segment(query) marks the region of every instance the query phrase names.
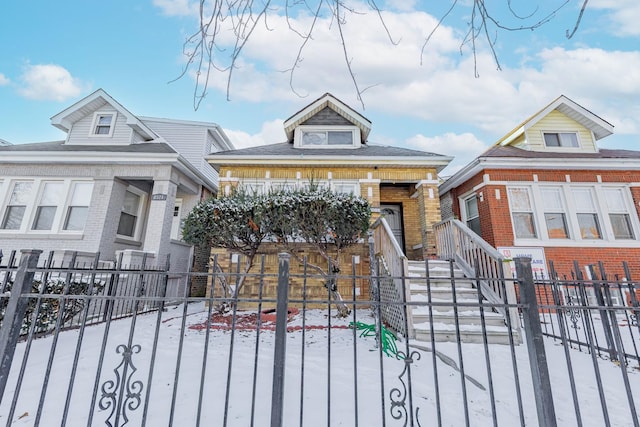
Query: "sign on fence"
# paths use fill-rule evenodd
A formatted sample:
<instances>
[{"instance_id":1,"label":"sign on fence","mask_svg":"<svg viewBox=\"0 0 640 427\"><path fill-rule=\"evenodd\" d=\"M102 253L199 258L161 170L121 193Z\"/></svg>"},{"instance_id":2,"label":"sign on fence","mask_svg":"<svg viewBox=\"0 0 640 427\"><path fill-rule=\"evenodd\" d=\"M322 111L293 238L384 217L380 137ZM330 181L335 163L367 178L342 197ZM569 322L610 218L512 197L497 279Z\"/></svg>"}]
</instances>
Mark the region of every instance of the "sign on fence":
<instances>
[{"instance_id":1,"label":"sign on fence","mask_svg":"<svg viewBox=\"0 0 640 427\"><path fill-rule=\"evenodd\" d=\"M549 277L544 249L543 247L498 247L497 250L509 261L512 277L517 277L515 263L513 259L517 257L527 257L531 258L531 264L533 276L536 278L548 279Z\"/></svg>"}]
</instances>

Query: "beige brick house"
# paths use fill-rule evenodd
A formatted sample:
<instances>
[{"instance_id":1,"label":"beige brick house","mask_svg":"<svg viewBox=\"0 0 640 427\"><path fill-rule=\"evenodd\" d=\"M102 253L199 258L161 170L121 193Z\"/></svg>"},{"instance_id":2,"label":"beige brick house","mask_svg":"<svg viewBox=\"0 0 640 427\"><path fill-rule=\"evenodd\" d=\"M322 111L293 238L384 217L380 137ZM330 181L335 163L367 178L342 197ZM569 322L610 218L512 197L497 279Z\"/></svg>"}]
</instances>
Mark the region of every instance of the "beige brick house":
<instances>
[{"instance_id":1,"label":"beige brick house","mask_svg":"<svg viewBox=\"0 0 640 427\"><path fill-rule=\"evenodd\" d=\"M285 187L302 187L310 182L329 187L336 191L353 193L368 199L372 207L374 221L381 215L385 216L402 248L409 258L418 260L436 253L432 225L440 220L440 211L438 189L438 173L451 161L451 157L403 148L369 144L368 139L372 122L327 92L283 122L287 141L269 145L219 152L206 157L219 176L219 193L228 194L235 186L243 186L259 191ZM352 272L351 255L357 255L355 272L366 274L369 268L367 242L359 246L341 262L343 272ZM349 295L353 292L348 284L340 292ZM273 253L269 264L278 265ZM355 290L364 296L367 289Z\"/></svg>"}]
</instances>

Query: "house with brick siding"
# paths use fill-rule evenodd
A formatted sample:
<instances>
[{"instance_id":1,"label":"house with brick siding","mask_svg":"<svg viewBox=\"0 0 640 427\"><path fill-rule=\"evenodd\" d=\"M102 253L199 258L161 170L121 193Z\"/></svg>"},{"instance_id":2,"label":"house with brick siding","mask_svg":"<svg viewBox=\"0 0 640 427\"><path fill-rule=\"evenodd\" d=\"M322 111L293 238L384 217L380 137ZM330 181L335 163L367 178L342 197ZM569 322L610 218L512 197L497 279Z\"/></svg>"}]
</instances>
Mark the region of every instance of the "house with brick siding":
<instances>
[{"instance_id":1,"label":"house with brick siding","mask_svg":"<svg viewBox=\"0 0 640 427\"><path fill-rule=\"evenodd\" d=\"M327 93L295 113L284 122L286 141L268 145L214 153L206 158L219 175L219 194L229 194L234 187L240 186L260 192L271 189L303 187L312 181L318 185L330 187L333 191L351 193L365 198L371 203L374 220L383 214L408 259L420 260L435 253L435 241L431 225L441 220L438 192L438 173L453 159L448 156L396 147L371 144L368 140L371 129L371 121L332 95ZM367 275L369 271L369 254L367 242L351 248L340 262L344 271ZM272 251L268 256L268 265L277 268L277 255ZM231 255L221 250L214 250L224 262L231 262ZM346 284L340 289L341 295L352 295L351 284ZM311 262L315 261L313 252L307 252ZM365 295L367 289L358 289L361 295ZM265 250L269 253L269 246L264 244ZM258 294L256 289L246 292ZM363 281L363 287L369 286ZM248 283L245 288L252 288Z\"/></svg>"},{"instance_id":2,"label":"house with brick siding","mask_svg":"<svg viewBox=\"0 0 640 427\"><path fill-rule=\"evenodd\" d=\"M164 265L168 254L171 260L171 270L185 272L191 263L194 248L181 241L181 220L201 199L217 192L217 173L203 158L210 153L234 148L218 124L136 116L100 88L51 118L52 125L66 132L66 139L62 141L7 145L0 146L0 246L6 257L11 250L40 249L46 252L53 251L56 264L69 258L71 252L79 252L78 262L91 261L98 252L102 261L113 262L122 256L124 265L139 265L144 255L148 263Z\"/></svg>"},{"instance_id":3,"label":"house with brick siding","mask_svg":"<svg viewBox=\"0 0 640 427\"><path fill-rule=\"evenodd\" d=\"M621 261L630 261L632 279L640 281L640 223L639 216L640 194L640 151L598 148L598 141L613 134L613 125L565 96L561 96L517 126L498 141L489 149L449 178L439 187L443 219L455 217L508 257L530 254L540 263L540 272L548 272L548 262L553 261L557 274L570 276L575 260L582 266L581 272L588 278L590 273L583 267L602 261L609 278L625 276Z\"/></svg>"}]
</instances>

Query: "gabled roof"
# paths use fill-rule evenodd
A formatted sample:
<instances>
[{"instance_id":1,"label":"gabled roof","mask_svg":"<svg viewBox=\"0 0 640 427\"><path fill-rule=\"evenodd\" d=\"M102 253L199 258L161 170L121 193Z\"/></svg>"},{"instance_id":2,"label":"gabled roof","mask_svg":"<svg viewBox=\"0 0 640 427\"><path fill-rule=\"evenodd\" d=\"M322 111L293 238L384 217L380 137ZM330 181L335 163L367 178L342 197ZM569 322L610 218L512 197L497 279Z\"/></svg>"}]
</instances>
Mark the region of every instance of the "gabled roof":
<instances>
[{"instance_id":1,"label":"gabled roof","mask_svg":"<svg viewBox=\"0 0 640 427\"><path fill-rule=\"evenodd\" d=\"M84 117L97 111L106 104L108 104L126 118L126 123L137 132L141 134L146 140L151 140L155 139L159 136L154 132L139 119L119 103L102 89L99 89L52 117L51 118L52 125L60 129L65 132L69 131L74 123Z\"/></svg>"},{"instance_id":2,"label":"gabled roof","mask_svg":"<svg viewBox=\"0 0 640 427\"><path fill-rule=\"evenodd\" d=\"M280 143L219 152L206 157L210 164L218 171L221 164L263 165L268 164L294 164L298 165L307 164L329 164L335 166L362 166L395 165L409 168L416 167L433 166L439 171L448 165L452 157L422 151L390 146L370 145L363 145L356 149L346 150L338 148L334 149L308 149L302 150L294 148L293 144L285 142Z\"/></svg>"},{"instance_id":3,"label":"gabled roof","mask_svg":"<svg viewBox=\"0 0 640 427\"><path fill-rule=\"evenodd\" d=\"M361 132L361 139L363 143L366 141L371 129L371 122L359 113L329 93L325 94L284 121L285 133L289 141L293 140L293 135L295 128L325 108L331 109L359 128Z\"/></svg>"},{"instance_id":4,"label":"gabled roof","mask_svg":"<svg viewBox=\"0 0 640 427\"><path fill-rule=\"evenodd\" d=\"M533 126L546 116L553 110L557 110L592 131L596 141L613 133L613 125L573 101L565 96L562 95L524 121L497 141L495 145L508 145L524 133L529 128Z\"/></svg>"}]
</instances>

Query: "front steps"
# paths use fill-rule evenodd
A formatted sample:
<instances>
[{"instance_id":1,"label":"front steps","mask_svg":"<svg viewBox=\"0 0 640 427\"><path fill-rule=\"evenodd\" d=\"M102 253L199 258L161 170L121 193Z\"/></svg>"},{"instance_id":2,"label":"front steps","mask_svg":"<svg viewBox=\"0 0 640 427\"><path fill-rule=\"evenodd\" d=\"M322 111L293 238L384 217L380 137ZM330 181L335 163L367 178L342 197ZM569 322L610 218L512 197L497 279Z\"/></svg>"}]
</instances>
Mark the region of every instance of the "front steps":
<instances>
[{"instance_id":1,"label":"front steps","mask_svg":"<svg viewBox=\"0 0 640 427\"><path fill-rule=\"evenodd\" d=\"M471 279L466 278L461 270L454 268L453 273L455 286L452 285L449 261L429 261L429 287L426 278L425 263L421 261L409 261L409 271L410 301L426 304L411 307L412 321L416 340L430 342L432 331L436 342L458 342L458 335L461 342L468 343L483 343L482 315L484 315L484 324L488 343L497 344L509 344L509 333L504 317L487 306L481 314L478 292ZM514 341L519 342L518 334L514 332ZM429 296L431 301L429 306Z\"/></svg>"}]
</instances>

